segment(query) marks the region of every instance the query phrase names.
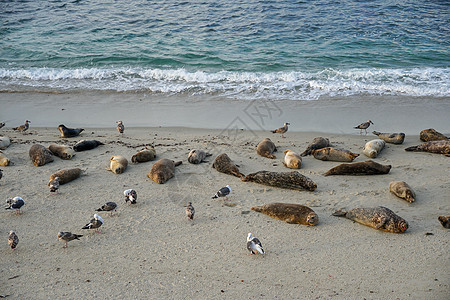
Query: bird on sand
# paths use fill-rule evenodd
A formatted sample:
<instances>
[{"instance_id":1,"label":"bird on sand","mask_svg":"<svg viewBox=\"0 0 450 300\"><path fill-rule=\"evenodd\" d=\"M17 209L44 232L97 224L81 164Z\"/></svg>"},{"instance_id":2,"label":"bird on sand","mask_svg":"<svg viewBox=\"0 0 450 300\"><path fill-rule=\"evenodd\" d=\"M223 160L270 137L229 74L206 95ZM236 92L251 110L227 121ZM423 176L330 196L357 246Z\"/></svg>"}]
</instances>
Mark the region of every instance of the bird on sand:
<instances>
[{"instance_id":1,"label":"bird on sand","mask_svg":"<svg viewBox=\"0 0 450 300\"><path fill-rule=\"evenodd\" d=\"M50 192L53 193L58 193L58 191L60 184L60 178L58 177L56 177L48 184L50 188Z\"/></svg>"},{"instance_id":2,"label":"bird on sand","mask_svg":"<svg viewBox=\"0 0 450 300\"><path fill-rule=\"evenodd\" d=\"M0 128L4 127L6 124L5 122L0 122Z\"/></svg>"},{"instance_id":3,"label":"bird on sand","mask_svg":"<svg viewBox=\"0 0 450 300\"><path fill-rule=\"evenodd\" d=\"M365 131L365 135L367 135L367 131L366 129L371 125L369 124L374 124L371 120L367 120L369 121L362 123L359 125L353 128L358 129L360 129L360 134L362 134L362 130L364 129Z\"/></svg>"},{"instance_id":4,"label":"bird on sand","mask_svg":"<svg viewBox=\"0 0 450 300\"><path fill-rule=\"evenodd\" d=\"M132 204L136 204L137 198L137 192L133 189L128 189L124 191L125 200L129 205Z\"/></svg>"},{"instance_id":5,"label":"bird on sand","mask_svg":"<svg viewBox=\"0 0 450 300\"><path fill-rule=\"evenodd\" d=\"M105 204L100 208L95 211L110 211L110 215L112 218L113 214L113 211L116 211L117 205L115 202L108 202Z\"/></svg>"},{"instance_id":6,"label":"bird on sand","mask_svg":"<svg viewBox=\"0 0 450 300\"><path fill-rule=\"evenodd\" d=\"M25 120L25 123L24 124L17 127L14 127L13 130L21 132L25 132L29 127L29 123L32 123L28 120Z\"/></svg>"},{"instance_id":7,"label":"bird on sand","mask_svg":"<svg viewBox=\"0 0 450 300\"><path fill-rule=\"evenodd\" d=\"M22 208L25 204L25 200L24 202L23 198L16 196L18 197L16 197L6 200L8 207L4 209L9 210L17 209L17 214L21 214L20 212L21 206Z\"/></svg>"},{"instance_id":8,"label":"bird on sand","mask_svg":"<svg viewBox=\"0 0 450 300\"><path fill-rule=\"evenodd\" d=\"M277 129L270 131L273 133L281 133L281 137L284 138L285 138L284 133L286 133L288 130L288 125L290 125L290 123L284 123L283 127L281 127Z\"/></svg>"},{"instance_id":9,"label":"bird on sand","mask_svg":"<svg viewBox=\"0 0 450 300\"><path fill-rule=\"evenodd\" d=\"M219 198L220 197L225 199L223 200L228 200L228 196L231 192L231 188L228 184L226 187L222 187L212 198L213 199Z\"/></svg>"},{"instance_id":10,"label":"bird on sand","mask_svg":"<svg viewBox=\"0 0 450 300\"><path fill-rule=\"evenodd\" d=\"M249 255L260 253L262 255L266 254L262 247L262 245L258 238L254 237L253 237L252 233L248 233L247 242L247 248L249 251Z\"/></svg>"},{"instance_id":11,"label":"bird on sand","mask_svg":"<svg viewBox=\"0 0 450 300\"><path fill-rule=\"evenodd\" d=\"M57 236L60 241L64 241L65 242L65 246L63 246L63 248L67 248L68 246L68 242L76 239L79 240L79 238L83 236L84 235L80 235L74 234L70 232L59 232Z\"/></svg>"},{"instance_id":12,"label":"bird on sand","mask_svg":"<svg viewBox=\"0 0 450 300\"><path fill-rule=\"evenodd\" d=\"M119 134L123 136L124 130L125 128L122 121L120 120L115 123L117 123L117 127L116 127L119 133Z\"/></svg>"},{"instance_id":13,"label":"bird on sand","mask_svg":"<svg viewBox=\"0 0 450 300\"><path fill-rule=\"evenodd\" d=\"M3 174L1 168L0 171L0 180L2 178Z\"/></svg>"},{"instance_id":14,"label":"bird on sand","mask_svg":"<svg viewBox=\"0 0 450 300\"><path fill-rule=\"evenodd\" d=\"M101 232L97 229L103 224L103 220L98 214L94 214L94 218L87 224L81 229L94 229L95 231L95 232L99 233Z\"/></svg>"},{"instance_id":15,"label":"bird on sand","mask_svg":"<svg viewBox=\"0 0 450 300\"><path fill-rule=\"evenodd\" d=\"M195 211L194 207L193 207L191 202L189 202L185 209L186 215L187 216L189 220L193 220L195 212Z\"/></svg>"},{"instance_id":16,"label":"bird on sand","mask_svg":"<svg viewBox=\"0 0 450 300\"><path fill-rule=\"evenodd\" d=\"M19 241L19 239L15 232L13 231L11 231L9 232L8 243L12 250L15 250Z\"/></svg>"}]
</instances>

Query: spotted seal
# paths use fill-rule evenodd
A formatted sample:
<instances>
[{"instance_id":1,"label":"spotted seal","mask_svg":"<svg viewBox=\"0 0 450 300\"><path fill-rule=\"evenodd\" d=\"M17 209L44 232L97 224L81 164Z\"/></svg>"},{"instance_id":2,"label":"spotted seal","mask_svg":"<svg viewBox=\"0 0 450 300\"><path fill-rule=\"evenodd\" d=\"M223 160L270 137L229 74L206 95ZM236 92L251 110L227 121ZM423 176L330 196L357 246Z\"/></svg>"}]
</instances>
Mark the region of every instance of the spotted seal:
<instances>
[{"instance_id":1,"label":"spotted seal","mask_svg":"<svg viewBox=\"0 0 450 300\"><path fill-rule=\"evenodd\" d=\"M337 166L331 169L324 174L324 176L337 175L370 175L385 174L389 173L390 169L391 169L391 165L383 165L370 160L367 161L361 162L344 163Z\"/></svg>"},{"instance_id":2,"label":"spotted seal","mask_svg":"<svg viewBox=\"0 0 450 300\"><path fill-rule=\"evenodd\" d=\"M110 165L109 170L113 172L115 174L119 174L123 173L126 169L128 165L128 161L125 157L118 155L114 156L113 155L110 159Z\"/></svg>"},{"instance_id":3,"label":"spotted seal","mask_svg":"<svg viewBox=\"0 0 450 300\"><path fill-rule=\"evenodd\" d=\"M64 145L52 144L47 148L52 152L52 154L60 158L65 160L69 160L73 157L75 156L72 149L68 146Z\"/></svg>"},{"instance_id":4,"label":"spotted seal","mask_svg":"<svg viewBox=\"0 0 450 300\"><path fill-rule=\"evenodd\" d=\"M420 133L420 140L424 142L434 141L441 140L448 140L448 137L447 137L441 133L432 128L424 130L423 129Z\"/></svg>"},{"instance_id":5,"label":"spotted seal","mask_svg":"<svg viewBox=\"0 0 450 300\"><path fill-rule=\"evenodd\" d=\"M241 179L242 181L247 182L254 182L270 186L296 190L303 190L314 191L317 187L316 183L315 183L309 178L303 175L296 171L286 172L279 172L261 171L257 171L259 172L249 174Z\"/></svg>"},{"instance_id":6,"label":"spotted seal","mask_svg":"<svg viewBox=\"0 0 450 300\"><path fill-rule=\"evenodd\" d=\"M61 123L58 127L58 129L60 133L62 138L66 138L75 137L79 135L85 129L81 128L69 128L62 124Z\"/></svg>"},{"instance_id":7,"label":"spotted seal","mask_svg":"<svg viewBox=\"0 0 450 300\"><path fill-rule=\"evenodd\" d=\"M439 140L437 141L430 141L417 146L414 146L406 148L405 151L424 152L428 152L432 153L443 154L447 156L450 156L450 140Z\"/></svg>"},{"instance_id":8,"label":"spotted seal","mask_svg":"<svg viewBox=\"0 0 450 300\"><path fill-rule=\"evenodd\" d=\"M213 155L202 150L196 149L194 149L190 151L188 155L188 162L194 164L199 164L203 162L207 162L205 160L205 158L210 156Z\"/></svg>"},{"instance_id":9,"label":"spotted seal","mask_svg":"<svg viewBox=\"0 0 450 300\"><path fill-rule=\"evenodd\" d=\"M269 138L265 138L264 140L260 142L257 146L256 151L258 155L272 159L274 159L277 157L272 153L277 151L277 149L275 145Z\"/></svg>"},{"instance_id":10,"label":"spotted seal","mask_svg":"<svg viewBox=\"0 0 450 300\"><path fill-rule=\"evenodd\" d=\"M181 165L182 163L181 161L175 162L172 160L163 158L163 159L158 160L152 167L150 171L147 175L147 176L155 182L160 184L164 184L166 182L175 175L175 167Z\"/></svg>"},{"instance_id":11,"label":"spotted seal","mask_svg":"<svg viewBox=\"0 0 450 300\"><path fill-rule=\"evenodd\" d=\"M34 165L38 167L38 166L42 166L46 164L54 161L53 155L52 152L43 146L39 144L36 144L32 145L29 151L29 155Z\"/></svg>"},{"instance_id":12,"label":"spotted seal","mask_svg":"<svg viewBox=\"0 0 450 300\"><path fill-rule=\"evenodd\" d=\"M371 132L375 135L379 136L377 137L383 140L387 143L397 144L401 144L403 143L405 138L405 134L403 133L383 133L375 131Z\"/></svg>"},{"instance_id":13,"label":"spotted seal","mask_svg":"<svg viewBox=\"0 0 450 300\"><path fill-rule=\"evenodd\" d=\"M317 225L319 221L319 217L311 208L299 204L283 203L271 203L260 206L251 207L251 210L265 214L273 218L292 224L297 224L308 225L312 226Z\"/></svg>"},{"instance_id":14,"label":"spotted seal","mask_svg":"<svg viewBox=\"0 0 450 300\"><path fill-rule=\"evenodd\" d=\"M348 162L352 162L355 158L359 156L359 154L354 153L348 150L338 148L328 147L327 147L315 150L312 151L312 154L316 159L324 161L329 161Z\"/></svg>"},{"instance_id":15,"label":"spotted seal","mask_svg":"<svg viewBox=\"0 0 450 300\"><path fill-rule=\"evenodd\" d=\"M410 203L414 202L416 197L415 193L412 189L406 182L402 181L391 181L389 185L389 191L398 197L404 199Z\"/></svg>"},{"instance_id":16,"label":"spotted seal","mask_svg":"<svg viewBox=\"0 0 450 300\"><path fill-rule=\"evenodd\" d=\"M318 137L317 137L313 139L313 140L308 146L306 150L302 153L301 152L300 156L306 156L311 154L313 150L322 149L320 148L330 147L331 145L328 138Z\"/></svg>"},{"instance_id":17,"label":"spotted seal","mask_svg":"<svg viewBox=\"0 0 450 300\"><path fill-rule=\"evenodd\" d=\"M151 161L155 159L156 157L156 152L154 148L151 145L149 149L146 145L145 148L132 156L131 161L134 163L138 163Z\"/></svg>"},{"instance_id":18,"label":"spotted seal","mask_svg":"<svg viewBox=\"0 0 450 300\"><path fill-rule=\"evenodd\" d=\"M216 169L219 172L235 176L241 178L245 176L245 175L240 172L238 168L229 157L226 153L221 153L223 154L218 155L213 163L212 167Z\"/></svg>"}]
</instances>

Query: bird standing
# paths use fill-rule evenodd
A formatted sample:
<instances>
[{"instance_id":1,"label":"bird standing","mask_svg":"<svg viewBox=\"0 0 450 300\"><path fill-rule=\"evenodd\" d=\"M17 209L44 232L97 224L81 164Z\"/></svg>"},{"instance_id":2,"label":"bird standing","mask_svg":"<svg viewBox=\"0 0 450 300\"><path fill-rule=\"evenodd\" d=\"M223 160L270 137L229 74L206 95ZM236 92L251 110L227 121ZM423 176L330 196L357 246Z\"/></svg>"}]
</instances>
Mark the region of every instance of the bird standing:
<instances>
[{"instance_id":1,"label":"bird standing","mask_svg":"<svg viewBox=\"0 0 450 300\"><path fill-rule=\"evenodd\" d=\"M195 211L194 207L193 207L191 202L189 202L185 209L186 215L187 216L189 220L193 220L195 212Z\"/></svg>"},{"instance_id":2,"label":"bird standing","mask_svg":"<svg viewBox=\"0 0 450 300\"><path fill-rule=\"evenodd\" d=\"M290 123L284 123L283 127L281 127L277 129L270 131L273 133L281 133L281 137L284 138L285 138L284 133L286 133L288 130L288 125L290 125Z\"/></svg>"},{"instance_id":3,"label":"bird standing","mask_svg":"<svg viewBox=\"0 0 450 300\"><path fill-rule=\"evenodd\" d=\"M17 214L19 215L21 214L20 212L21 206L22 208L25 204L25 200L24 202L23 198L16 196L18 197L16 197L9 199L6 201L9 206L5 209L7 210L11 210L15 209L17 210Z\"/></svg>"},{"instance_id":4,"label":"bird standing","mask_svg":"<svg viewBox=\"0 0 450 300\"><path fill-rule=\"evenodd\" d=\"M12 250L15 250L19 241L19 239L15 232L13 231L11 231L9 232L8 243Z\"/></svg>"},{"instance_id":5,"label":"bird standing","mask_svg":"<svg viewBox=\"0 0 450 300\"><path fill-rule=\"evenodd\" d=\"M2 178L3 174L1 168L0 171L0 180Z\"/></svg>"},{"instance_id":6,"label":"bird standing","mask_svg":"<svg viewBox=\"0 0 450 300\"><path fill-rule=\"evenodd\" d=\"M137 200L137 192L135 190L131 189L128 189L124 191L125 200L129 205L134 204L136 204Z\"/></svg>"},{"instance_id":7,"label":"bird standing","mask_svg":"<svg viewBox=\"0 0 450 300\"><path fill-rule=\"evenodd\" d=\"M103 222L103 220L98 214L94 214L94 218L87 224L81 229L95 229L95 232L99 233L101 232L97 229L102 226Z\"/></svg>"},{"instance_id":8,"label":"bird standing","mask_svg":"<svg viewBox=\"0 0 450 300\"><path fill-rule=\"evenodd\" d=\"M228 196L231 192L231 188L228 184L226 187L222 187L212 198L213 199L221 197L225 199L223 200L228 200Z\"/></svg>"},{"instance_id":9,"label":"bird standing","mask_svg":"<svg viewBox=\"0 0 450 300\"><path fill-rule=\"evenodd\" d=\"M20 132L25 132L29 127L29 123L32 123L28 120L25 120L25 124L14 128L12 129Z\"/></svg>"},{"instance_id":10,"label":"bird standing","mask_svg":"<svg viewBox=\"0 0 450 300\"><path fill-rule=\"evenodd\" d=\"M108 202L105 204L100 208L95 211L110 211L110 215L112 218L113 214L112 211L116 211L117 205L115 202Z\"/></svg>"},{"instance_id":11,"label":"bird standing","mask_svg":"<svg viewBox=\"0 0 450 300\"><path fill-rule=\"evenodd\" d=\"M124 130L125 128L122 121L120 120L115 123L117 123L117 127L116 127L119 133L119 134L123 136Z\"/></svg>"},{"instance_id":12,"label":"bird standing","mask_svg":"<svg viewBox=\"0 0 450 300\"><path fill-rule=\"evenodd\" d=\"M5 122L0 122L0 128L1 128L5 126Z\"/></svg>"},{"instance_id":13,"label":"bird standing","mask_svg":"<svg viewBox=\"0 0 450 300\"><path fill-rule=\"evenodd\" d=\"M58 177L56 177L48 184L50 188L50 192L53 193L58 193L58 191L60 184L60 178Z\"/></svg>"},{"instance_id":14,"label":"bird standing","mask_svg":"<svg viewBox=\"0 0 450 300\"><path fill-rule=\"evenodd\" d=\"M363 128L365 131L365 135L367 135L367 131L366 129L371 125L369 124L374 124L371 120L367 120L369 121L362 123L359 125L353 128L358 129L360 129L360 136L362 133Z\"/></svg>"},{"instance_id":15,"label":"bird standing","mask_svg":"<svg viewBox=\"0 0 450 300\"><path fill-rule=\"evenodd\" d=\"M249 251L249 255L256 254L259 252L262 255L266 254L262 247L262 245L258 238L254 237L253 237L252 233L249 233L247 239L247 248Z\"/></svg>"},{"instance_id":16,"label":"bird standing","mask_svg":"<svg viewBox=\"0 0 450 300\"><path fill-rule=\"evenodd\" d=\"M76 239L79 240L79 238L83 236L84 235L80 235L74 234L70 232L59 232L57 236L60 241L64 241L65 242L65 246L63 246L63 248L67 248L68 246L68 242Z\"/></svg>"}]
</instances>

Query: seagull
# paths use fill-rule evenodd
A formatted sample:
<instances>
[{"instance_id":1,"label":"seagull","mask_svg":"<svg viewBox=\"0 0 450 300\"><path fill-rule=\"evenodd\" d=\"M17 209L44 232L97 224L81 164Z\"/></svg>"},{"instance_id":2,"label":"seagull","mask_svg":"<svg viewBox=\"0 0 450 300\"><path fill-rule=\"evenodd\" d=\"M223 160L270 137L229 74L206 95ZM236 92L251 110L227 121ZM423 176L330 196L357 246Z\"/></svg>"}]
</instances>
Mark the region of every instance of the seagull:
<instances>
[{"instance_id":1,"label":"seagull","mask_svg":"<svg viewBox=\"0 0 450 300\"><path fill-rule=\"evenodd\" d=\"M226 187L222 187L212 198L213 199L220 197L225 197L224 201L225 200L228 200L228 197L227 197L231 192L231 188L228 184Z\"/></svg>"},{"instance_id":2,"label":"seagull","mask_svg":"<svg viewBox=\"0 0 450 300\"><path fill-rule=\"evenodd\" d=\"M2 178L3 174L1 168L0 171L0 180Z\"/></svg>"},{"instance_id":3,"label":"seagull","mask_svg":"<svg viewBox=\"0 0 450 300\"><path fill-rule=\"evenodd\" d=\"M59 185L60 187L60 181L59 183L60 178L59 177L55 177L54 180L53 180L48 184L50 188L50 192L53 193L58 193Z\"/></svg>"},{"instance_id":4,"label":"seagull","mask_svg":"<svg viewBox=\"0 0 450 300\"><path fill-rule=\"evenodd\" d=\"M362 129L364 129L367 136L367 131L366 129L371 125L369 124L374 124L371 120L367 120L369 121L362 123L359 125L353 128L358 129L360 129L360 134L362 134Z\"/></svg>"},{"instance_id":5,"label":"seagull","mask_svg":"<svg viewBox=\"0 0 450 300\"><path fill-rule=\"evenodd\" d=\"M193 220L195 212L195 211L194 207L193 207L191 202L190 201L186 207L185 212L186 210L186 214L189 220Z\"/></svg>"},{"instance_id":6,"label":"seagull","mask_svg":"<svg viewBox=\"0 0 450 300\"><path fill-rule=\"evenodd\" d=\"M262 247L262 245L258 238L254 237L253 237L252 233L250 233L248 234L247 243L247 248L249 251L249 255L256 254L259 252L262 255L266 254Z\"/></svg>"},{"instance_id":7,"label":"seagull","mask_svg":"<svg viewBox=\"0 0 450 300\"><path fill-rule=\"evenodd\" d=\"M5 126L5 122L0 122L0 128L1 128Z\"/></svg>"},{"instance_id":8,"label":"seagull","mask_svg":"<svg viewBox=\"0 0 450 300\"><path fill-rule=\"evenodd\" d=\"M124 191L125 200L126 202L130 202L129 205L132 204L136 204L137 198L137 194L135 190L131 189L128 189Z\"/></svg>"},{"instance_id":9,"label":"seagull","mask_svg":"<svg viewBox=\"0 0 450 300\"><path fill-rule=\"evenodd\" d=\"M79 240L79 238L83 236L84 235L80 235L74 234L70 232L59 232L57 236L60 241L64 241L65 242L65 246L63 246L63 248L67 248L68 246L68 242L76 239Z\"/></svg>"},{"instance_id":10,"label":"seagull","mask_svg":"<svg viewBox=\"0 0 450 300\"><path fill-rule=\"evenodd\" d=\"M9 199L5 202L10 206L5 209L8 210L17 209L17 214L21 215L20 211L21 207L25 205L25 201L20 197L16 197Z\"/></svg>"},{"instance_id":11,"label":"seagull","mask_svg":"<svg viewBox=\"0 0 450 300\"><path fill-rule=\"evenodd\" d=\"M125 128L122 121L120 120L116 122L118 124L117 127L116 127L120 135L121 134L123 137L124 130Z\"/></svg>"},{"instance_id":12,"label":"seagull","mask_svg":"<svg viewBox=\"0 0 450 300\"><path fill-rule=\"evenodd\" d=\"M15 232L14 231L10 231L9 233L8 242L9 245L13 251L14 251L19 241L19 239Z\"/></svg>"},{"instance_id":13,"label":"seagull","mask_svg":"<svg viewBox=\"0 0 450 300\"><path fill-rule=\"evenodd\" d=\"M101 232L97 229L103 224L103 220L98 214L94 214L94 218L87 224L81 229L95 229L95 232L99 233Z\"/></svg>"},{"instance_id":14,"label":"seagull","mask_svg":"<svg viewBox=\"0 0 450 300\"><path fill-rule=\"evenodd\" d=\"M100 208L95 211L109 211L111 212L110 216L112 217L113 215L112 210L116 211L117 205L115 202L108 202L105 204Z\"/></svg>"},{"instance_id":15,"label":"seagull","mask_svg":"<svg viewBox=\"0 0 450 300\"><path fill-rule=\"evenodd\" d=\"M13 128L13 130L16 130L20 132L25 132L29 127L29 123L32 123L28 120L25 120L25 124L23 125L21 125L17 127Z\"/></svg>"},{"instance_id":16,"label":"seagull","mask_svg":"<svg viewBox=\"0 0 450 300\"><path fill-rule=\"evenodd\" d=\"M277 129L270 131L273 133L281 133L281 137L284 138L284 132L285 134L288 130L288 125L290 125L290 123L284 123L283 127L281 127Z\"/></svg>"}]
</instances>

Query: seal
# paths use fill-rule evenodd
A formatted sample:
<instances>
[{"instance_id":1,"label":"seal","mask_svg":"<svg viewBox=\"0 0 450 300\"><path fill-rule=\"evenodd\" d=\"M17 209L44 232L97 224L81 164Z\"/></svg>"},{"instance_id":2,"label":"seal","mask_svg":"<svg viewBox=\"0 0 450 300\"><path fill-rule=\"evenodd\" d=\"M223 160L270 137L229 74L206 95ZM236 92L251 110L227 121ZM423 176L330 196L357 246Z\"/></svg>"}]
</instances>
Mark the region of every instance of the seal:
<instances>
[{"instance_id":1,"label":"seal","mask_svg":"<svg viewBox=\"0 0 450 300\"><path fill-rule=\"evenodd\" d=\"M283 127L281 127L277 129L270 131L273 133L281 133L281 137L284 138L284 132L285 134L288 130L288 125L290 125L290 123L286 123L288 122L284 123Z\"/></svg>"},{"instance_id":2,"label":"seal","mask_svg":"<svg viewBox=\"0 0 450 300\"><path fill-rule=\"evenodd\" d=\"M302 164L302 159L298 154L293 151L289 149L288 149L284 151L284 153L285 155L283 163L287 168L296 169L300 169Z\"/></svg>"},{"instance_id":3,"label":"seal","mask_svg":"<svg viewBox=\"0 0 450 300\"><path fill-rule=\"evenodd\" d=\"M48 184L49 187L51 183L56 177L59 177L59 184L62 185L74 180L80 177L82 170L79 168L74 168L70 169L63 169L56 172L51 175Z\"/></svg>"},{"instance_id":4,"label":"seal","mask_svg":"<svg viewBox=\"0 0 450 300\"><path fill-rule=\"evenodd\" d=\"M328 139L326 138L321 137L317 137L313 139L313 140L308 146L306 150L302 153L301 152L300 156L306 156L311 154L313 150L322 149L320 148L330 147L331 145Z\"/></svg>"},{"instance_id":5,"label":"seal","mask_svg":"<svg viewBox=\"0 0 450 300\"><path fill-rule=\"evenodd\" d=\"M359 156L359 154L354 153L348 150L337 148L329 147L325 147L325 148L314 150L313 149L312 154L316 159L324 161L329 161L348 162L352 162L355 158Z\"/></svg>"},{"instance_id":6,"label":"seal","mask_svg":"<svg viewBox=\"0 0 450 300\"><path fill-rule=\"evenodd\" d=\"M250 174L240 179L245 182L254 182L270 186L296 190L303 190L314 191L317 187L316 183L315 183L309 178L303 175L296 171L286 172L278 172L262 171L258 171L258 172Z\"/></svg>"},{"instance_id":7,"label":"seal","mask_svg":"<svg viewBox=\"0 0 450 300\"><path fill-rule=\"evenodd\" d=\"M277 151L277 149L275 145L269 138L265 138L264 140L260 142L257 146L256 151L258 155L272 159L274 159L277 157L272 153Z\"/></svg>"},{"instance_id":8,"label":"seal","mask_svg":"<svg viewBox=\"0 0 450 300\"><path fill-rule=\"evenodd\" d=\"M131 161L134 163L138 163L151 161L155 159L156 157L156 152L154 148L154 147L147 148L149 147L145 146L145 148L134 155L132 156Z\"/></svg>"},{"instance_id":9,"label":"seal","mask_svg":"<svg viewBox=\"0 0 450 300\"><path fill-rule=\"evenodd\" d=\"M403 133L383 133L375 131L371 132L375 135L376 135L387 143L397 144L401 144L403 143L405 138L405 134Z\"/></svg>"},{"instance_id":10,"label":"seal","mask_svg":"<svg viewBox=\"0 0 450 300\"><path fill-rule=\"evenodd\" d=\"M385 146L385 141L381 139L374 139L376 140L372 140L366 143L363 149L363 153L370 158L376 158Z\"/></svg>"},{"instance_id":11,"label":"seal","mask_svg":"<svg viewBox=\"0 0 450 300\"><path fill-rule=\"evenodd\" d=\"M4 150L11 144L10 139L9 137L0 137L0 150Z\"/></svg>"},{"instance_id":12,"label":"seal","mask_svg":"<svg viewBox=\"0 0 450 300\"><path fill-rule=\"evenodd\" d=\"M385 174L389 173L390 169L391 169L391 165L383 165L370 160L362 162L344 163L337 166L331 169L324 174L324 176L337 175L370 175Z\"/></svg>"},{"instance_id":13,"label":"seal","mask_svg":"<svg viewBox=\"0 0 450 300\"><path fill-rule=\"evenodd\" d=\"M334 215L332 216L343 217L367 226L377 229L393 233L401 233L405 232L408 228L408 223L402 218L389 209L385 207L380 206L373 208L355 208L349 211L339 210L332 214Z\"/></svg>"},{"instance_id":14,"label":"seal","mask_svg":"<svg viewBox=\"0 0 450 300\"><path fill-rule=\"evenodd\" d=\"M430 141L417 146L414 146L406 148L405 151L424 152L428 152L432 153L443 154L447 156L450 156L450 140L439 140L437 141Z\"/></svg>"},{"instance_id":15,"label":"seal","mask_svg":"<svg viewBox=\"0 0 450 300\"><path fill-rule=\"evenodd\" d=\"M0 153L0 166L9 166L10 164L10 159L5 156L1 150Z\"/></svg>"},{"instance_id":16,"label":"seal","mask_svg":"<svg viewBox=\"0 0 450 300\"><path fill-rule=\"evenodd\" d=\"M212 168L214 168L219 172L235 176L241 178L245 176L245 175L240 172L238 168L232 161L226 153L221 153L223 154L218 155L213 163Z\"/></svg>"},{"instance_id":17,"label":"seal","mask_svg":"<svg viewBox=\"0 0 450 300\"><path fill-rule=\"evenodd\" d=\"M251 207L251 210L265 214L273 218L292 224L310 225L311 226L317 225L319 221L318 215L310 208L299 204L281 203L272 203L259 206Z\"/></svg>"},{"instance_id":18,"label":"seal","mask_svg":"<svg viewBox=\"0 0 450 300\"><path fill-rule=\"evenodd\" d=\"M74 145L73 148L76 152L84 151L93 149L99 146L100 145L105 145L101 142L96 140L81 140Z\"/></svg>"},{"instance_id":19,"label":"seal","mask_svg":"<svg viewBox=\"0 0 450 300\"><path fill-rule=\"evenodd\" d=\"M62 138L66 138L75 137L79 135L85 129L79 128L67 128L65 125L61 124L57 127L60 132Z\"/></svg>"},{"instance_id":20,"label":"seal","mask_svg":"<svg viewBox=\"0 0 450 300\"><path fill-rule=\"evenodd\" d=\"M420 133L420 140L424 142L434 141L439 140L448 140L448 137L447 137L441 133L432 128L424 130L423 129Z\"/></svg>"},{"instance_id":21,"label":"seal","mask_svg":"<svg viewBox=\"0 0 450 300\"><path fill-rule=\"evenodd\" d=\"M175 162L172 160L166 159L165 158L158 160L152 167L150 171L147 175L147 176L155 182L160 184L164 184L166 182L175 175L175 167L181 165L182 163L181 161Z\"/></svg>"},{"instance_id":22,"label":"seal","mask_svg":"<svg viewBox=\"0 0 450 300\"><path fill-rule=\"evenodd\" d=\"M73 157L75 156L72 149L68 146L64 145L52 144L47 148L52 152L52 154L64 160L69 160Z\"/></svg>"},{"instance_id":23,"label":"seal","mask_svg":"<svg viewBox=\"0 0 450 300\"><path fill-rule=\"evenodd\" d=\"M210 156L213 155L202 150L196 149L194 149L190 151L188 155L188 162L194 164L199 164L203 162L207 162L203 159Z\"/></svg>"},{"instance_id":24,"label":"seal","mask_svg":"<svg viewBox=\"0 0 450 300\"><path fill-rule=\"evenodd\" d=\"M414 202L416 197L415 193L412 189L406 182L400 181L391 181L389 185L389 191L398 197L404 199L410 203Z\"/></svg>"},{"instance_id":25,"label":"seal","mask_svg":"<svg viewBox=\"0 0 450 300\"><path fill-rule=\"evenodd\" d=\"M113 172L115 174L119 174L123 173L126 169L128 165L128 161L125 157L118 155L116 156L112 156L110 159L110 166L109 170Z\"/></svg>"},{"instance_id":26,"label":"seal","mask_svg":"<svg viewBox=\"0 0 450 300\"><path fill-rule=\"evenodd\" d=\"M450 215L446 216L439 216L438 219L443 227L449 229L450 229Z\"/></svg>"},{"instance_id":27,"label":"seal","mask_svg":"<svg viewBox=\"0 0 450 300\"><path fill-rule=\"evenodd\" d=\"M38 167L38 166L42 166L46 164L54 161L53 155L52 152L43 146L39 144L36 144L32 145L29 151L29 155L34 165Z\"/></svg>"}]
</instances>

